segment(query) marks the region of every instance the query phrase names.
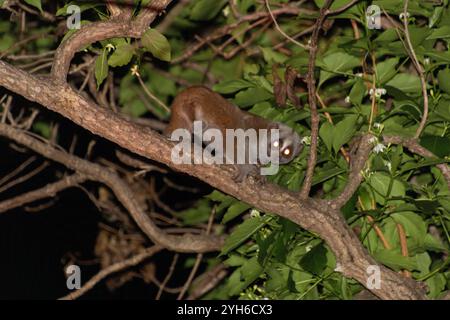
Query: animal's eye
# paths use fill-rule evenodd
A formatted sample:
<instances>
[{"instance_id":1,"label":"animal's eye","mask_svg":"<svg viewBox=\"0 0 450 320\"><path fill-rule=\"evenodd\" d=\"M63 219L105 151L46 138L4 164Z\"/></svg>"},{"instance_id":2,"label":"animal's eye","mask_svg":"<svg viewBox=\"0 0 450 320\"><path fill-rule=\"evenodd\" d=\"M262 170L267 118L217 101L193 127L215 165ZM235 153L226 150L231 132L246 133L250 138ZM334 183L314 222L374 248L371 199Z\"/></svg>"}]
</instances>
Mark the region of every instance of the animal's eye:
<instances>
[{"instance_id":1,"label":"animal's eye","mask_svg":"<svg viewBox=\"0 0 450 320\"><path fill-rule=\"evenodd\" d=\"M275 141L273 144L273 146L277 148L278 146L279 148L279 141Z\"/></svg>"},{"instance_id":2,"label":"animal's eye","mask_svg":"<svg viewBox=\"0 0 450 320\"><path fill-rule=\"evenodd\" d=\"M284 150L283 153L285 156L289 156L291 152L292 151L288 148Z\"/></svg>"}]
</instances>

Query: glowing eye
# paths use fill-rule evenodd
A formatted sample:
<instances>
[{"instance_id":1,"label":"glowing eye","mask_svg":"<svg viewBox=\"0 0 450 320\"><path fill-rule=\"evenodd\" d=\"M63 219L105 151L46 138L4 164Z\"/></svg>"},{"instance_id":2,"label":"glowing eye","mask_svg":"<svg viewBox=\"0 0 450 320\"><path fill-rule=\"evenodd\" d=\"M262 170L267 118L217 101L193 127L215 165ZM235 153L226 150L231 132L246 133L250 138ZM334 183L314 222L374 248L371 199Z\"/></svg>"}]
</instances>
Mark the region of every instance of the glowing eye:
<instances>
[{"instance_id":1,"label":"glowing eye","mask_svg":"<svg viewBox=\"0 0 450 320\"><path fill-rule=\"evenodd\" d=\"M273 144L274 147L279 147L279 142L277 141L276 140Z\"/></svg>"},{"instance_id":2,"label":"glowing eye","mask_svg":"<svg viewBox=\"0 0 450 320\"><path fill-rule=\"evenodd\" d=\"M290 155L291 152L290 149L285 149L283 152L283 154L287 156Z\"/></svg>"}]
</instances>

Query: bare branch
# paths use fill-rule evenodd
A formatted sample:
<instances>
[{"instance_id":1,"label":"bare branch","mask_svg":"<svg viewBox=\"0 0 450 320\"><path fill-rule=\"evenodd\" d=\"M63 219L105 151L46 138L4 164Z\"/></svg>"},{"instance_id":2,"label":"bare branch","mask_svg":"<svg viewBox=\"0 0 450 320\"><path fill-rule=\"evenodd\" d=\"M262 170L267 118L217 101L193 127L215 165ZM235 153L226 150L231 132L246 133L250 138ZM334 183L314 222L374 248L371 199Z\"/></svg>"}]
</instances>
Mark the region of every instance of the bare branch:
<instances>
[{"instance_id":1,"label":"bare branch","mask_svg":"<svg viewBox=\"0 0 450 320\"><path fill-rule=\"evenodd\" d=\"M42 188L29 192L23 194L13 198L0 202L0 214L7 211L44 198L54 197L56 193L66 189L77 185L85 181L86 177L79 174L75 174L70 176L65 177L59 181L47 185Z\"/></svg>"},{"instance_id":2,"label":"bare branch","mask_svg":"<svg viewBox=\"0 0 450 320\"><path fill-rule=\"evenodd\" d=\"M330 203L332 207L336 209L340 208L346 204L350 199L356 191L361 183L363 178L362 172L366 163L373 146L372 145L371 140L374 136L367 134L361 138L358 148L357 154L351 156L351 164L350 168L351 170L349 175L347 184L343 192L334 200Z\"/></svg>"},{"instance_id":3,"label":"bare branch","mask_svg":"<svg viewBox=\"0 0 450 320\"><path fill-rule=\"evenodd\" d=\"M403 17L404 31L407 46L407 50L410 57L418 73L421 83L423 99L424 99L424 108L422 116L421 121L417 130L416 131L414 138L419 138L426 125L428 117L429 107L429 101L427 91L427 85L425 77L425 72L417 57L413 46L411 40L409 32L408 21L409 17L408 8L409 0L405 0L404 5Z\"/></svg>"},{"instance_id":4,"label":"bare branch","mask_svg":"<svg viewBox=\"0 0 450 320\"><path fill-rule=\"evenodd\" d=\"M308 161L308 165L300 195L301 198L306 198L309 194L312 185L312 181L317 160L317 151L319 127L320 118L317 111L316 88L316 80L314 75L318 45L318 38L329 8L334 0L327 0L323 7L321 8L319 16L316 21L314 29L312 33L309 50L309 57L308 72L306 80L308 88L308 98L311 115L311 139L310 152Z\"/></svg>"},{"instance_id":5,"label":"bare branch","mask_svg":"<svg viewBox=\"0 0 450 320\"><path fill-rule=\"evenodd\" d=\"M114 264L102 270L98 273L79 289L65 296L60 298L59 300L74 300L80 297L84 294L90 290L98 283L105 278L114 273L116 273L130 267L135 266L157 253L164 248L156 245L147 249L141 253L134 256L128 259Z\"/></svg>"},{"instance_id":6,"label":"bare branch","mask_svg":"<svg viewBox=\"0 0 450 320\"><path fill-rule=\"evenodd\" d=\"M56 51L51 73L52 78L61 83L65 82L70 65L70 63L76 52L92 43L116 37L123 37L140 38L157 15L162 12L167 5L172 1L170 0L153 0L150 6L146 6L141 13L135 20L131 20L128 15L120 15L107 21L96 22L83 26L75 33L61 44Z\"/></svg>"}]
</instances>

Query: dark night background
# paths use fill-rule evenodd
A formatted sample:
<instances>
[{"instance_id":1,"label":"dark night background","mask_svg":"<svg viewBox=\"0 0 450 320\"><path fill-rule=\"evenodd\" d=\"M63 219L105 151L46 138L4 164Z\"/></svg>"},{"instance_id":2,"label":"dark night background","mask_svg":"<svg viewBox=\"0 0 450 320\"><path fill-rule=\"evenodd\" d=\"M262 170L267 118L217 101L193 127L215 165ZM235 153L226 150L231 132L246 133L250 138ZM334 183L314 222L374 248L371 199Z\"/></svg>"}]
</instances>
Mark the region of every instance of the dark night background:
<instances>
[{"instance_id":1,"label":"dark night background","mask_svg":"<svg viewBox=\"0 0 450 320\"><path fill-rule=\"evenodd\" d=\"M69 254L76 256L80 261L82 285L99 271L99 265L95 263L82 264L95 259L94 248L100 222L105 222L101 214L85 193L80 188L71 188L57 194L54 199L46 199L26 205L32 209L41 206L46 207L36 212L28 212L22 207L0 214L0 299L55 299L68 294L64 269ZM114 291L109 291L103 280L90 291L79 299L154 299L158 289L155 285L146 284L142 279L136 278ZM54 162L50 162L49 166L31 179L0 194L0 201L8 199L58 180L56 173L71 173L65 167ZM0 137L0 179L35 154L27 149L20 147L23 152L16 151L6 139ZM55 116L61 125L60 130L59 144L68 149L71 137L76 133L79 138L76 153L80 157L84 156L86 147L93 136L51 112L41 110L46 117ZM96 137L98 142L95 147L91 159L99 156L113 159L116 145ZM172 260L173 254L162 252L150 259L158 262L157 277L162 281ZM175 275L168 285L172 287L182 286L190 270L182 267L185 256L181 255L177 265L179 266ZM176 197L178 203L185 201L195 201L190 194L177 192L166 196L165 202L171 204L170 197ZM46 160L37 154L36 160L22 172L20 176L40 166ZM174 173L177 182L185 181L197 188L203 186L197 181ZM88 182L81 185L94 192L98 184ZM163 294L162 299L173 298L170 294ZM205 191L210 192L209 188L204 185Z\"/></svg>"}]
</instances>

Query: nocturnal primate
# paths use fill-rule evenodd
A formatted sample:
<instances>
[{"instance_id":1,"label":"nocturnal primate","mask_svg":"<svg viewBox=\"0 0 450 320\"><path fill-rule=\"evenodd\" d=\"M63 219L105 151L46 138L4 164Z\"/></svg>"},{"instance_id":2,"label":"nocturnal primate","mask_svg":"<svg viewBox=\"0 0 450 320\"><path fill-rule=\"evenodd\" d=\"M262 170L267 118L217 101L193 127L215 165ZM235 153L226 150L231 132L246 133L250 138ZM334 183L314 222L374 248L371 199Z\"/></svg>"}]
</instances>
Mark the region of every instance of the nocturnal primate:
<instances>
[{"instance_id":1,"label":"nocturnal primate","mask_svg":"<svg viewBox=\"0 0 450 320\"><path fill-rule=\"evenodd\" d=\"M172 105L170 122L163 133L169 138L173 131L180 128L188 130L192 135L194 121L201 121L205 130L210 128L219 129L225 137L226 129L255 129L257 133L261 129L279 129L279 139L273 141L269 132L268 145L269 149L278 148L279 154L279 163L284 164L288 163L294 159L300 152L302 148L300 136L291 128L281 123L268 120L240 109L224 98L220 95L205 87L201 86L195 86L187 89L177 95ZM249 174L254 172L258 165L246 164L240 164L236 167L238 171L235 177L235 181L241 181Z\"/></svg>"}]
</instances>

